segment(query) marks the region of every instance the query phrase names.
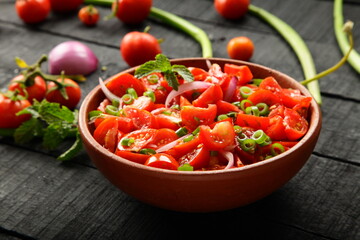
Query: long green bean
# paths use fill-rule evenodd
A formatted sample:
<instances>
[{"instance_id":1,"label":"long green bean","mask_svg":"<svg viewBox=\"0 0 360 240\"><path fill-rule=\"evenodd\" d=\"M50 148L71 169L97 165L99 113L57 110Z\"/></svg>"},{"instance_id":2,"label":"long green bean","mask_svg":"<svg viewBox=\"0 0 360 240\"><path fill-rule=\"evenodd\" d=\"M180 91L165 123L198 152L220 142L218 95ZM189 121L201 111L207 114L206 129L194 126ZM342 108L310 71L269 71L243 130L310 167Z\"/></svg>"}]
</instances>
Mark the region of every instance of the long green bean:
<instances>
[{"instance_id":1,"label":"long green bean","mask_svg":"<svg viewBox=\"0 0 360 240\"><path fill-rule=\"evenodd\" d=\"M303 40L297 32L289 25L279 18L263 9L250 4L249 8L249 12L254 15L259 17L265 21L277 31L288 43L292 48L296 54L299 60L302 67L305 78L311 78L316 75L316 71L313 59L309 50L307 46ZM319 85L317 79L307 84L307 87L314 98L318 104L322 103L320 90Z\"/></svg>"},{"instance_id":2,"label":"long green bean","mask_svg":"<svg viewBox=\"0 0 360 240\"><path fill-rule=\"evenodd\" d=\"M350 44L346 35L347 34L343 32L344 19L343 18L343 0L335 0L334 3L334 10L333 14L334 20L334 27L335 35L337 39L339 46L343 54L346 54L350 47ZM360 73L360 56L358 52L357 52L353 48L347 60L350 65L359 73Z\"/></svg>"}]
</instances>

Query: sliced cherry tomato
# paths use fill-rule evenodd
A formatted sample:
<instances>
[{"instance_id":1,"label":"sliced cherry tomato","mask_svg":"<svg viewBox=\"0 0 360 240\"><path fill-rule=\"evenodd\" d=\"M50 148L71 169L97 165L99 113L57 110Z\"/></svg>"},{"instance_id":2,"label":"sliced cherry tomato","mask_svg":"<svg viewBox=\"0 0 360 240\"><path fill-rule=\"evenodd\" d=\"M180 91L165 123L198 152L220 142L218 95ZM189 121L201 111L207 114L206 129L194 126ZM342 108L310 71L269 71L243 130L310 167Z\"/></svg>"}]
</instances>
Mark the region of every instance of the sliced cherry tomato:
<instances>
[{"instance_id":1,"label":"sliced cherry tomato","mask_svg":"<svg viewBox=\"0 0 360 240\"><path fill-rule=\"evenodd\" d=\"M204 125L200 126L200 130L199 137L201 142L209 149L219 151L217 150L222 150L226 147L231 145L234 144L235 134L234 128L232 124L228 121L223 121L216 124L213 129L210 129L210 127Z\"/></svg>"},{"instance_id":2,"label":"sliced cherry tomato","mask_svg":"<svg viewBox=\"0 0 360 240\"><path fill-rule=\"evenodd\" d=\"M192 105L188 99L183 96L180 96L180 108L184 107L185 106L192 106Z\"/></svg>"},{"instance_id":3,"label":"sliced cherry tomato","mask_svg":"<svg viewBox=\"0 0 360 240\"><path fill-rule=\"evenodd\" d=\"M284 140L288 138L286 136L284 122L282 117L278 115L276 115L270 118L269 126L266 130L265 132L271 139L272 140Z\"/></svg>"},{"instance_id":4,"label":"sliced cherry tomato","mask_svg":"<svg viewBox=\"0 0 360 240\"><path fill-rule=\"evenodd\" d=\"M279 94L281 93L283 89L282 88L279 84L275 79L276 78L270 77L268 77L264 79L260 82L259 88L268 90L274 93L278 93Z\"/></svg>"},{"instance_id":5,"label":"sliced cherry tomato","mask_svg":"<svg viewBox=\"0 0 360 240\"><path fill-rule=\"evenodd\" d=\"M120 150L124 150L137 152L146 146L150 143L154 141L155 138L158 131L157 129L140 129L124 135L122 139L120 141L118 145L118 149Z\"/></svg>"},{"instance_id":6,"label":"sliced cherry tomato","mask_svg":"<svg viewBox=\"0 0 360 240\"><path fill-rule=\"evenodd\" d=\"M117 118L113 117L106 119L100 123L98 127L96 128L93 135L95 140L101 145L103 146L110 151L113 152L115 151L117 142L118 127L118 123Z\"/></svg>"},{"instance_id":7,"label":"sliced cherry tomato","mask_svg":"<svg viewBox=\"0 0 360 240\"><path fill-rule=\"evenodd\" d=\"M180 127L181 120L180 116L180 112L177 110L169 108L160 108L156 109L151 112L155 117L159 128L167 128L171 129L176 130Z\"/></svg>"},{"instance_id":8,"label":"sliced cherry tomato","mask_svg":"<svg viewBox=\"0 0 360 240\"><path fill-rule=\"evenodd\" d=\"M156 118L148 111L135 108L127 107L125 107L124 110L125 116L131 119L136 129L149 128L157 128L158 125L157 124Z\"/></svg>"},{"instance_id":9,"label":"sliced cherry tomato","mask_svg":"<svg viewBox=\"0 0 360 240\"><path fill-rule=\"evenodd\" d=\"M213 85L208 88L196 99L192 102L193 106L198 107L206 108L210 104L214 104L218 101L223 99L223 93L220 85L215 84L217 85Z\"/></svg>"},{"instance_id":10,"label":"sliced cherry tomato","mask_svg":"<svg viewBox=\"0 0 360 240\"><path fill-rule=\"evenodd\" d=\"M217 108L215 104L209 104L207 108L202 108L191 106L184 106L180 111L180 115L182 120L182 124L192 130L194 130L197 126L202 125L208 125L214 122L215 116L216 118Z\"/></svg>"},{"instance_id":11,"label":"sliced cherry tomato","mask_svg":"<svg viewBox=\"0 0 360 240\"><path fill-rule=\"evenodd\" d=\"M164 103L168 94L172 89L168 84L161 73L153 73L149 75L140 79L143 83L146 88L147 89L153 91L155 95L155 103Z\"/></svg>"},{"instance_id":12,"label":"sliced cherry tomato","mask_svg":"<svg viewBox=\"0 0 360 240\"><path fill-rule=\"evenodd\" d=\"M157 168L173 170L177 170L179 166L179 163L170 155L163 153L157 153L159 154L155 154L149 157L145 163L146 166L156 167Z\"/></svg>"},{"instance_id":13,"label":"sliced cherry tomato","mask_svg":"<svg viewBox=\"0 0 360 240\"><path fill-rule=\"evenodd\" d=\"M301 116L298 112L292 109L286 108L285 108L284 112L285 118L284 116L285 133L288 139L292 141L297 140L303 136L304 136L308 129L308 123L306 119Z\"/></svg>"},{"instance_id":14,"label":"sliced cherry tomato","mask_svg":"<svg viewBox=\"0 0 360 240\"><path fill-rule=\"evenodd\" d=\"M128 88L134 88L137 93L138 96L141 96L146 89L142 82L138 79L136 78L132 75L128 73L119 73L112 77L111 77L110 81L106 84L106 86L111 92L120 97L121 97L126 93Z\"/></svg>"},{"instance_id":15,"label":"sliced cherry tomato","mask_svg":"<svg viewBox=\"0 0 360 240\"><path fill-rule=\"evenodd\" d=\"M135 127L131 119L127 117L119 116L115 116L107 114L102 114L101 116L96 118L94 123L95 127L99 126L101 122L108 118L117 118L118 124L118 130L124 133L128 133L135 129Z\"/></svg>"},{"instance_id":16,"label":"sliced cherry tomato","mask_svg":"<svg viewBox=\"0 0 360 240\"><path fill-rule=\"evenodd\" d=\"M243 111L238 108L238 107L231 103L221 100L220 100L216 102L217 110L217 115L226 114L230 112L238 112L243 113Z\"/></svg>"},{"instance_id":17,"label":"sliced cherry tomato","mask_svg":"<svg viewBox=\"0 0 360 240\"><path fill-rule=\"evenodd\" d=\"M151 111L154 109L154 103L151 99L150 97L145 96L141 96L137 98L136 98L133 103L125 107L128 107L140 109L144 110Z\"/></svg>"},{"instance_id":18,"label":"sliced cherry tomato","mask_svg":"<svg viewBox=\"0 0 360 240\"><path fill-rule=\"evenodd\" d=\"M165 152L171 155L177 159L181 157L187 153L193 151L201 142L200 143L200 138L197 136L192 139L192 140L185 142L183 140L179 140L179 143L172 148Z\"/></svg>"},{"instance_id":19,"label":"sliced cherry tomato","mask_svg":"<svg viewBox=\"0 0 360 240\"><path fill-rule=\"evenodd\" d=\"M36 76L31 84L33 84L28 86L27 85L28 83L24 81L24 77L23 75L19 75L12 79L10 84L8 87L9 90L12 91L18 90L20 95L25 96L26 96L27 93L28 100L32 103L34 98L35 99L40 101L45 98L46 92L46 83L44 79L40 76Z\"/></svg>"},{"instance_id":20,"label":"sliced cherry tomato","mask_svg":"<svg viewBox=\"0 0 360 240\"><path fill-rule=\"evenodd\" d=\"M224 67L224 72L230 75L233 75L237 77L238 78L237 85L242 85L246 84L251 80L253 79L253 75L249 67L245 65L241 65L241 66L233 64L225 64Z\"/></svg>"},{"instance_id":21,"label":"sliced cherry tomato","mask_svg":"<svg viewBox=\"0 0 360 240\"><path fill-rule=\"evenodd\" d=\"M255 105L259 103L265 103L269 106L271 106L275 104L281 104L281 98L271 91L266 89L258 89L247 98L249 100Z\"/></svg>"},{"instance_id":22,"label":"sliced cherry tomato","mask_svg":"<svg viewBox=\"0 0 360 240\"><path fill-rule=\"evenodd\" d=\"M308 114L309 107L311 103L312 99L311 97L305 97L298 103L292 108L300 114L300 115L306 119Z\"/></svg>"},{"instance_id":23,"label":"sliced cherry tomato","mask_svg":"<svg viewBox=\"0 0 360 240\"><path fill-rule=\"evenodd\" d=\"M269 118L267 117L263 117L251 115L243 114L238 114L236 120L236 124L242 127L250 127L256 129L261 129L265 131L268 128L269 124Z\"/></svg>"},{"instance_id":24,"label":"sliced cherry tomato","mask_svg":"<svg viewBox=\"0 0 360 240\"><path fill-rule=\"evenodd\" d=\"M269 117L277 116L277 115L283 118L284 118L284 113L285 107L282 105L274 105L270 108L270 112L268 116Z\"/></svg>"},{"instance_id":25,"label":"sliced cherry tomato","mask_svg":"<svg viewBox=\"0 0 360 240\"><path fill-rule=\"evenodd\" d=\"M205 81L208 76L209 78L209 73L206 71L200 68L190 67L192 68L189 68L190 71L194 77L194 81Z\"/></svg>"},{"instance_id":26,"label":"sliced cherry tomato","mask_svg":"<svg viewBox=\"0 0 360 240\"><path fill-rule=\"evenodd\" d=\"M150 144L149 142L149 146L156 148L156 149L164 145L174 141L179 138L178 137L178 136L174 130L166 128L160 128L157 133L154 139Z\"/></svg>"},{"instance_id":27,"label":"sliced cherry tomato","mask_svg":"<svg viewBox=\"0 0 360 240\"><path fill-rule=\"evenodd\" d=\"M121 150L117 148L115 152L115 154L121 157L136 163L144 164L149 157L149 155L143 154L138 153L129 151L127 150Z\"/></svg>"},{"instance_id":28,"label":"sliced cherry tomato","mask_svg":"<svg viewBox=\"0 0 360 240\"><path fill-rule=\"evenodd\" d=\"M194 170L196 170L207 167L208 163L209 165L210 157L210 151L202 144L200 144L193 150L189 152L183 156L178 160L180 165L186 164L186 163L191 165L192 167L193 165Z\"/></svg>"}]
</instances>

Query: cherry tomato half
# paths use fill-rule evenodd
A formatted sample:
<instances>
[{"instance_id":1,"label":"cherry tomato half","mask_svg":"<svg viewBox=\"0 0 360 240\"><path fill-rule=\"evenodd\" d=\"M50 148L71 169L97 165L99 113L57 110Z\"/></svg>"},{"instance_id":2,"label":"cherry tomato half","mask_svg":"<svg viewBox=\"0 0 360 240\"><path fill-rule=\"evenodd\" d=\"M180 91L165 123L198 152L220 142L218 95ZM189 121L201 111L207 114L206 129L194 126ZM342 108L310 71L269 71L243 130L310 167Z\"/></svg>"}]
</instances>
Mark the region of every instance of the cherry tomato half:
<instances>
[{"instance_id":1,"label":"cherry tomato half","mask_svg":"<svg viewBox=\"0 0 360 240\"><path fill-rule=\"evenodd\" d=\"M308 129L308 124L307 120L300 115L296 110L285 108L284 112L285 118L284 116L285 133L288 139L292 141L297 140L303 136L304 136Z\"/></svg>"},{"instance_id":2,"label":"cherry tomato half","mask_svg":"<svg viewBox=\"0 0 360 240\"><path fill-rule=\"evenodd\" d=\"M210 160L210 152L203 144L199 144L194 150L189 152L183 156L179 159L179 164L182 165L187 163L193 166L194 170L200 169L207 166Z\"/></svg>"},{"instance_id":3,"label":"cherry tomato half","mask_svg":"<svg viewBox=\"0 0 360 240\"><path fill-rule=\"evenodd\" d=\"M221 121L223 122L218 122L214 127L213 129L210 129L210 127L204 125L200 126L200 134L199 132L200 141L203 142L206 147L211 150L222 150L226 147L232 145L234 142L235 136L235 132L232 124L228 121Z\"/></svg>"},{"instance_id":4,"label":"cherry tomato half","mask_svg":"<svg viewBox=\"0 0 360 240\"><path fill-rule=\"evenodd\" d=\"M173 170L177 170L179 166L179 163L170 155L163 153L157 153L159 154L155 154L149 157L145 163L146 166L156 167L157 168Z\"/></svg>"}]
</instances>

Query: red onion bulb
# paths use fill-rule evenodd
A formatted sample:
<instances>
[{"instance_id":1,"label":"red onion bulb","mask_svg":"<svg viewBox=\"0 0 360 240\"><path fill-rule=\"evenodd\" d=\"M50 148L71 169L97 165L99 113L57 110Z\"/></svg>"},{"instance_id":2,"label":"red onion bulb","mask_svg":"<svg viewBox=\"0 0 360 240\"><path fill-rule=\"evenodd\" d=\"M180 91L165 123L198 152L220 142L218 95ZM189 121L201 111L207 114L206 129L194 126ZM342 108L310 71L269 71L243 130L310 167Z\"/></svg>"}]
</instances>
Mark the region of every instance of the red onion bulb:
<instances>
[{"instance_id":1,"label":"red onion bulb","mask_svg":"<svg viewBox=\"0 0 360 240\"><path fill-rule=\"evenodd\" d=\"M50 74L60 74L63 70L66 75L75 75L79 74L83 75L87 75L91 73L97 69L98 64L98 60L96 56L90 48L84 44L80 42L76 41L66 41L54 47L50 52L48 57L49 63L49 70Z\"/></svg>"}]
</instances>

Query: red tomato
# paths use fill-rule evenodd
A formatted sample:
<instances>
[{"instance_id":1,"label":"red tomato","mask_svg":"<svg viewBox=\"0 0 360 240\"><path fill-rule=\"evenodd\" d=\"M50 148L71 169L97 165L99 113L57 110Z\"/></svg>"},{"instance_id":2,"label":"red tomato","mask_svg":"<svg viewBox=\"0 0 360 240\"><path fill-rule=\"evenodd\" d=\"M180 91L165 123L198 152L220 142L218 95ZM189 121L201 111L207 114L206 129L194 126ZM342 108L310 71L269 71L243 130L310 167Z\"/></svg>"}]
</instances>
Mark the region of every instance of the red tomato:
<instances>
[{"instance_id":1,"label":"red tomato","mask_svg":"<svg viewBox=\"0 0 360 240\"><path fill-rule=\"evenodd\" d=\"M68 12L77 10L79 7L83 2L83 0L50 0L51 4L51 9L56 12Z\"/></svg>"},{"instance_id":2,"label":"red tomato","mask_svg":"<svg viewBox=\"0 0 360 240\"><path fill-rule=\"evenodd\" d=\"M153 73L149 75L140 79L143 83L146 89L153 91L155 95L155 103L164 103L168 94L172 89L168 84L161 73Z\"/></svg>"},{"instance_id":3,"label":"red tomato","mask_svg":"<svg viewBox=\"0 0 360 240\"><path fill-rule=\"evenodd\" d=\"M217 85L213 85L208 88L196 99L192 102L193 106L198 107L206 108L210 104L214 104L218 101L223 99L223 92L220 86L220 85L215 84Z\"/></svg>"},{"instance_id":4,"label":"red tomato","mask_svg":"<svg viewBox=\"0 0 360 240\"><path fill-rule=\"evenodd\" d=\"M188 69L190 70L190 71L194 77L194 81L204 81L209 75L210 74L206 71L200 68L196 68L192 67Z\"/></svg>"},{"instance_id":5,"label":"red tomato","mask_svg":"<svg viewBox=\"0 0 360 240\"><path fill-rule=\"evenodd\" d=\"M94 123L95 127L98 127L102 121L103 122L105 119L110 118L116 118L118 123L118 130L124 133L128 133L135 129L135 127L131 119L127 117L117 116L110 115L106 114L102 114L102 116L97 118L96 118Z\"/></svg>"},{"instance_id":6,"label":"red tomato","mask_svg":"<svg viewBox=\"0 0 360 240\"><path fill-rule=\"evenodd\" d=\"M101 145L105 147L107 149L112 152L115 152L117 142L118 130L118 119L115 117L110 117L101 122L95 130L93 135L95 140Z\"/></svg>"},{"instance_id":7,"label":"red tomato","mask_svg":"<svg viewBox=\"0 0 360 240\"><path fill-rule=\"evenodd\" d=\"M32 24L37 23L44 21L47 17L50 11L50 1L48 0L16 0L15 5L16 10L19 17L26 23Z\"/></svg>"},{"instance_id":8,"label":"red tomato","mask_svg":"<svg viewBox=\"0 0 360 240\"><path fill-rule=\"evenodd\" d=\"M137 152L146 146L150 143L154 141L155 138L158 131L159 130L153 129L140 129L124 135L120 141L118 145L119 150L124 150ZM127 145L123 144L125 140L123 139L131 139L132 142Z\"/></svg>"},{"instance_id":9,"label":"red tomato","mask_svg":"<svg viewBox=\"0 0 360 240\"><path fill-rule=\"evenodd\" d=\"M276 115L270 118L269 127L267 128L265 132L271 139L272 140L283 140L287 139L285 132L285 127L283 122L283 118L279 115Z\"/></svg>"},{"instance_id":10,"label":"red tomato","mask_svg":"<svg viewBox=\"0 0 360 240\"><path fill-rule=\"evenodd\" d=\"M78 84L74 81L70 79L66 78L63 81L61 78L57 80L58 82L64 84L63 86L59 87L58 85L53 82L49 82L47 86L48 90L54 89L46 94L46 100L50 102L55 102L67 107L70 109L74 109L79 102L81 98L81 90ZM60 87L61 88L64 87L65 90L68 98L66 99L61 93Z\"/></svg>"},{"instance_id":11,"label":"red tomato","mask_svg":"<svg viewBox=\"0 0 360 240\"><path fill-rule=\"evenodd\" d=\"M149 112L145 110L138 109L136 108L135 108L128 107L124 108L125 115L132 120L133 124L136 129L149 128L157 128L158 125L155 117Z\"/></svg>"},{"instance_id":12,"label":"red tomato","mask_svg":"<svg viewBox=\"0 0 360 240\"><path fill-rule=\"evenodd\" d=\"M269 118L267 117L260 117L252 115L243 114L239 113L241 114L238 114L236 120L236 124L242 127L250 127L256 129L261 129L265 131L268 128L269 124Z\"/></svg>"},{"instance_id":13,"label":"red tomato","mask_svg":"<svg viewBox=\"0 0 360 240\"><path fill-rule=\"evenodd\" d=\"M209 104L207 108L203 108L191 106L184 106L180 111L180 115L182 120L182 124L189 128L189 129L194 130L197 126L202 125L208 125L214 122L215 117L216 119L217 108L215 104Z\"/></svg>"},{"instance_id":14,"label":"red tomato","mask_svg":"<svg viewBox=\"0 0 360 240\"><path fill-rule=\"evenodd\" d=\"M200 126L200 134L199 132L200 141L209 149L219 151L217 150L222 150L226 147L232 145L234 142L235 137L235 133L233 125L228 121L223 121L218 123L217 123L213 129L209 129L211 128L207 126Z\"/></svg>"},{"instance_id":15,"label":"red tomato","mask_svg":"<svg viewBox=\"0 0 360 240\"><path fill-rule=\"evenodd\" d=\"M114 76L107 82L106 86L111 92L120 97L122 97L126 92L128 88L134 88L138 95L139 96L143 95L143 92L146 90L145 87L141 81L132 75L128 73L119 73Z\"/></svg>"},{"instance_id":16,"label":"red tomato","mask_svg":"<svg viewBox=\"0 0 360 240\"><path fill-rule=\"evenodd\" d=\"M121 54L123 58L129 66L135 66L140 65L150 60L154 60L156 55L162 52L158 41L155 37L148 33L133 31L135 32L130 32L125 35L121 42L120 49Z\"/></svg>"},{"instance_id":17,"label":"red tomato","mask_svg":"<svg viewBox=\"0 0 360 240\"><path fill-rule=\"evenodd\" d=\"M113 3L112 7L113 11L116 11L116 15L118 19L127 24L138 24L145 20L149 14L152 6L152 0L118 0L118 5L116 8L116 2Z\"/></svg>"},{"instance_id":18,"label":"red tomato","mask_svg":"<svg viewBox=\"0 0 360 240\"><path fill-rule=\"evenodd\" d=\"M8 87L9 90L12 91L18 90L20 95L25 96L26 96L27 93L27 99L32 103L33 99L40 101L45 98L46 92L46 83L44 79L40 76L36 76L34 80L32 85L28 86L25 85L28 84L23 81L24 77L23 75L19 75L12 79L10 84Z\"/></svg>"},{"instance_id":19,"label":"red tomato","mask_svg":"<svg viewBox=\"0 0 360 240\"><path fill-rule=\"evenodd\" d=\"M240 37L236 37L231 39L228 43L227 47L227 51L230 58L239 60L248 61L249 61L253 54L254 50L254 45L251 39L247 37L241 36Z\"/></svg>"},{"instance_id":20,"label":"red tomato","mask_svg":"<svg viewBox=\"0 0 360 240\"><path fill-rule=\"evenodd\" d=\"M144 164L149 157L149 155L137 153L125 150L116 149L115 154L121 157L136 163Z\"/></svg>"},{"instance_id":21,"label":"red tomato","mask_svg":"<svg viewBox=\"0 0 360 240\"><path fill-rule=\"evenodd\" d=\"M126 106L126 107L130 107L144 110L151 111L154 109L154 102L152 102L151 98L150 98L146 96L141 96L134 100L135 101L131 104Z\"/></svg>"},{"instance_id":22,"label":"red tomato","mask_svg":"<svg viewBox=\"0 0 360 240\"><path fill-rule=\"evenodd\" d=\"M154 146L156 149L164 145L174 141L179 138L178 137L178 136L174 130L166 128L163 128L159 129L154 139L149 145L150 146Z\"/></svg>"},{"instance_id":23,"label":"red tomato","mask_svg":"<svg viewBox=\"0 0 360 240\"><path fill-rule=\"evenodd\" d=\"M146 166L156 167L157 168L173 170L177 170L179 166L179 163L170 155L163 153L157 153L159 154L155 154L149 157L145 163Z\"/></svg>"},{"instance_id":24,"label":"red tomato","mask_svg":"<svg viewBox=\"0 0 360 240\"><path fill-rule=\"evenodd\" d=\"M176 130L180 127L181 120L179 111L169 108L160 108L156 109L151 112L155 117L157 121L159 129L160 128L167 128L171 129Z\"/></svg>"},{"instance_id":25,"label":"red tomato","mask_svg":"<svg viewBox=\"0 0 360 240\"><path fill-rule=\"evenodd\" d=\"M253 79L253 75L249 67L245 65L239 66L240 65L230 64L225 64L224 67L224 72L227 74L236 76L238 78L237 85L242 85L246 84L251 80Z\"/></svg>"},{"instance_id":26,"label":"red tomato","mask_svg":"<svg viewBox=\"0 0 360 240\"><path fill-rule=\"evenodd\" d=\"M25 114L17 116L16 115L17 112L26 108L27 107L31 106L30 102L27 100L19 100L13 101L2 94L0 94L0 128L16 128L20 126L23 122L29 120L31 116L30 114Z\"/></svg>"},{"instance_id":27,"label":"red tomato","mask_svg":"<svg viewBox=\"0 0 360 240\"><path fill-rule=\"evenodd\" d=\"M303 136L304 136L308 129L308 124L307 120L302 117L298 112L292 109L286 108L285 108L284 112L285 118L284 116L285 133L288 139L292 141L297 140Z\"/></svg>"},{"instance_id":28,"label":"red tomato","mask_svg":"<svg viewBox=\"0 0 360 240\"><path fill-rule=\"evenodd\" d=\"M239 112L243 113L243 111L238 108L238 107L231 103L221 100L220 100L216 102L217 110L217 115L226 114L230 112Z\"/></svg>"},{"instance_id":29,"label":"red tomato","mask_svg":"<svg viewBox=\"0 0 360 240\"><path fill-rule=\"evenodd\" d=\"M177 159L183 156L187 153L192 151L201 143L199 137L194 137L193 139L187 142L183 142L182 140L179 140L179 143L172 148L166 151L166 152Z\"/></svg>"},{"instance_id":30,"label":"red tomato","mask_svg":"<svg viewBox=\"0 0 360 240\"><path fill-rule=\"evenodd\" d=\"M269 106L271 106L277 104L281 104L281 102L282 102L280 97L271 91L266 89L258 89L247 98L249 100L255 105L259 103L265 103Z\"/></svg>"},{"instance_id":31,"label":"red tomato","mask_svg":"<svg viewBox=\"0 0 360 240\"><path fill-rule=\"evenodd\" d=\"M279 84L275 79L276 78L270 77L268 77L264 79L260 82L259 88L268 90L272 92L280 95L283 90L281 86Z\"/></svg>"},{"instance_id":32,"label":"red tomato","mask_svg":"<svg viewBox=\"0 0 360 240\"><path fill-rule=\"evenodd\" d=\"M247 12L249 7L250 1L248 0L215 0L214 3L215 8L218 13L222 16L227 19L237 19L243 17Z\"/></svg>"},{"instance_id":33,"label":"red tomato","mask_svg":"<svg viewBox=\"0 0 360 240\"><path fill-rule=\"evenodd\" d=\"M182 165L187 163L193 166L194 170L200 169L205 167L209 164L210 158L210 151L202 144L201 144L197 146L193 151L189 152L183 156L179 159L179 164Z\"/></svg>"},{"instance_id":34,"label":"red tomato","mask_svg":"<svg viewBox=\"0 0 360 240\"><path fill-rule=\"evenodd\" d=\"M83 23L88 26L95 26L99 19L99 14L98 9L91 5L89 5L80 9L78 13L78 17L82 23Z\"/></svg>"}]
</instances>

